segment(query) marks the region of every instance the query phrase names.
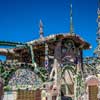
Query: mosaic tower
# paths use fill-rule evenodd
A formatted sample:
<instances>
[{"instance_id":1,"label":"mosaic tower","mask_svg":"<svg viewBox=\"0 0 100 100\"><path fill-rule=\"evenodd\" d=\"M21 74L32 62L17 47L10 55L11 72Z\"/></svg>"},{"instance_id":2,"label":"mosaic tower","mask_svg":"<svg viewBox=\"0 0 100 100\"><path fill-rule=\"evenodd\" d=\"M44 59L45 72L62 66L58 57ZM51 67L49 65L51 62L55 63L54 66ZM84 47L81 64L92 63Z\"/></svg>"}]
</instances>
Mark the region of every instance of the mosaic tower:
<instances>
[{"instance_id":1,"label":"mosaic tower","mask_svg":"<svg viewBox=\"0 0 100 100\"><path fill-rule=\"evenodd\" d=\"M98 13L97 21L98 25L97 30L97 40L96 38L97 42L97 47L94 52L98 58L99 56L100 58L100 0L98 0L98 6L97 15Z\"/></svg>"}]
</instances>

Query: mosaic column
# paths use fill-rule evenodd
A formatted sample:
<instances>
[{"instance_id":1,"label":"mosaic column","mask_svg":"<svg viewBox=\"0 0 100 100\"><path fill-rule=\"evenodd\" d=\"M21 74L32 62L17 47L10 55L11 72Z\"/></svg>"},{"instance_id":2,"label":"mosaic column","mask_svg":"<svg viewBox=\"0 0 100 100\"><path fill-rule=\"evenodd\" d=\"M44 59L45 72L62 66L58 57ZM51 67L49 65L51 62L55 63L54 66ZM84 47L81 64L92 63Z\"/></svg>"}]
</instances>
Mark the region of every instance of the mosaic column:
<instances>
[{"instance_id":1,"label":"mosaic column","mask_svg":"<svg viewBox=\"0 0 100 100\"><path fill-rule=\"evenodd\" d=\"M49 44L45 43L45 68L48 69L49 60L48 57L48 45Z\"/></svg>"},{"instance_id":2,"label":"mosaic column","mask_svg":"<svg viewBox=\"0 0 100 100\"><path fill-rule=\"evenodd\" d=\"M31 54L32 63L33 65L35 61L34 60L34 56L33 49L32 45L29 45L30 50Z\"/></svg>"},{"instance_id":3,"label":"mosaic column","mask_svg":"<svg viewBox=\"0 0 100 100\"><path fill-rule=\"evenodd\" d=\"M83 91L84 85L83 81L84 81L82 77L84 76L82 76L82 72L81 65L82 67L81 60L81 55L82 57L81 52L78 47L76 52L77 52L76 58L77 57L76 70L76 75L74 75L74 100L80 100L81 98L82 93L84 90Z\"/></svg>"}]
</instances>

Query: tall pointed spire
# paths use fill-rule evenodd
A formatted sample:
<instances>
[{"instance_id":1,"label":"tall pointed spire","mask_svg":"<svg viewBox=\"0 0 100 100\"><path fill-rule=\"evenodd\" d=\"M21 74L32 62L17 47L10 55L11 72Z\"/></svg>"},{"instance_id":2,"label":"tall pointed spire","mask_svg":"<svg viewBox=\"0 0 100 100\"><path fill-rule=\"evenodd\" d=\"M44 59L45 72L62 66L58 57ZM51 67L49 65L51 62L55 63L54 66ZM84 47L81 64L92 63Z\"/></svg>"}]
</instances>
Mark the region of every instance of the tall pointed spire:
<instances>
[{"instance_id":1,"label":"tall pointed spire","mask_svg":"<svg viewBox=\"0 0 100 100\"><path fill-rule=\"evenodd\" d=\"M73 22L72 9L72 0L70 0L70 34L74 33L73 28Z\"/></svg>"},{"instance_id":2,"label":"tall pointed spire","mask_svg":"<svg viewBox=\"0 0 100 100\"><path fill-rule=\"evenodd\" d=\"M97 30L97 47L94 52L96 55L96 56L100 57L100 0L98 0L98 6L97 15L98 13L97 22L98 25Z\"/></svg>"},{"instance_id":3,"label":"tall pointed spire","mask_svg":"<svg viewBox=\"0 0 100 100\"><path fill-rule=\"evenodd\" d=\"M100 11L100 0L98 0L98 8Z\"/></svg>"},{"instance_id":4,"label":"tall pointed spire","mask_svg":"<svg viewBox=\"0 0 100 100\"><path fill-rule=\"evenodd\" d=\"M43 28L43 24L41 19L40 21L40 25L39 26L40 30L39 34L40 32L40 38L43 38L43 33L44 35Z\"/></svg>"},{"instance_id":5,"label":"tall pointed spire","mask_svg":"<svg viewBox=\"0 0 100 100\"><path fill-rule=\"evenodd\" d=\"M97 37L98 39L98 34L100 37L100 0L98 0L98 11L97 12L98 16L97 20L98 26ZM98 41L97 40L97 42L98 42Z\"/></svg>"}]
</instances>

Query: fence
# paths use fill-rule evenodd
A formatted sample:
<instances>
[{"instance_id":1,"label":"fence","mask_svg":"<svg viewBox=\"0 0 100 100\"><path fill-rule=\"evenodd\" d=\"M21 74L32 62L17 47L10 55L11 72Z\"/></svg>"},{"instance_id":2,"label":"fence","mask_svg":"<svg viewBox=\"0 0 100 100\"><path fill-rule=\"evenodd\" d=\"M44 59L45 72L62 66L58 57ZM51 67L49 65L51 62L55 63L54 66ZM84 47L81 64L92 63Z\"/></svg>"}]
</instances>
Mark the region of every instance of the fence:
<instances>
[{"instance_id":1,"label":"fence","mask_svg":"<svg viewBox=\"0 0 100 100\"><path fill-rule=\"evenodd\" d=\"M31 90L20 90L16 91L7 91L4 93L4 97L3 100L41 100L41 90L35 90L37 91Z\"/></svg>"}]
</instances>

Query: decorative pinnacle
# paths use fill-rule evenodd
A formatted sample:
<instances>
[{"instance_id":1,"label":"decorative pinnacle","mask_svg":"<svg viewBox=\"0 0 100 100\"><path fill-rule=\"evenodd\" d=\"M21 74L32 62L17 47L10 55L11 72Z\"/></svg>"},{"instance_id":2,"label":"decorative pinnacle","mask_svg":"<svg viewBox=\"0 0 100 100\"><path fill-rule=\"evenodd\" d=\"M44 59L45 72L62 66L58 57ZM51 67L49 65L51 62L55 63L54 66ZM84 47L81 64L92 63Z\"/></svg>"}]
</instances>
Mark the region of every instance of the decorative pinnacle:
<instances>
[{"instance_id":1,"label":"decorative pinnacle","mask_svg":"<svg viewBox=\"0 0 100 100\"><path fill-rule=\"evenodd\" d=\"M40 32L40 38L43 38L43 32L44 34L43 29L43 24L41 19L40 22L40 26L39 24Z\"/></svg>"},{"instance_id":2,"label":"decorative pinnacle","mask_svg":"<svg viewBox=\"0 0 100 100\"><path fill-rule=\"evenodd\" d=\"M97 33L99 36L100 38L100 0L98 0L98 11L97 12L98 16L97 21L98 25L98 29Z\"/></svg>"},{"instance_id":3,"label":"decorative pinnacle","mask_svg":"<svg viewBox=\"0 0 100 100\"><path fill-rule=\"evenodd\" d=\"M97 15L98 13L97 22L98 26L97 29L97 47L94 52L95 55L96 53L97 57L100 57L100 0L98 0L98 6Z\"/></svg>"},{"instance_id":4,"label":"decorative pinnacle","mask_svg":"<svg viewBox=\"0 0 100 100\"><path fill-rule=\"evenodd\" d=\"M100 0L98 0L98 13L97 11L98 14L98 18L100 15Z\"/></svg>"},{"instance_id":5,"label":"decorative pinnacle","mask_svg":"<svg viewBox=\"0 0 100 100\"><path fill-rule=\"evenodd\" d=\"M98 8L100 11L100 0L98 0Z\"/></svg>"},{"instance_id":6,"label":"decorative pinnacle","mask_svg":"<svg viewBox=\"0 0 100 100\"><path fill-rule=\"evenodd\" d=\"M70 32L71 34L74 33L73 30L73 24L72 11L72 0L70 0Z\"/></svg>"}]
</instances>

